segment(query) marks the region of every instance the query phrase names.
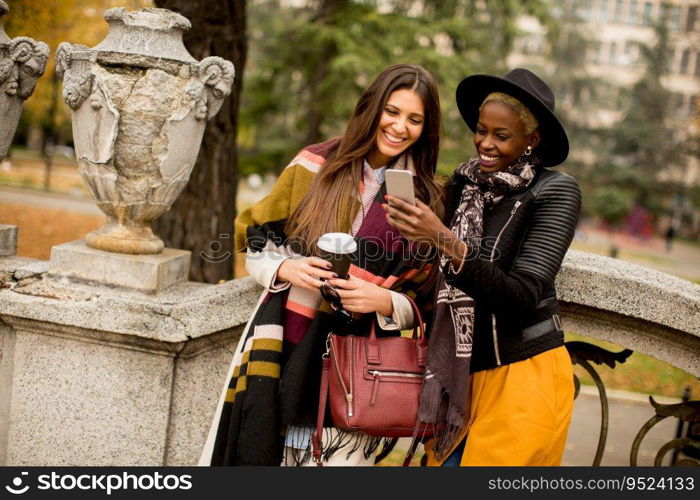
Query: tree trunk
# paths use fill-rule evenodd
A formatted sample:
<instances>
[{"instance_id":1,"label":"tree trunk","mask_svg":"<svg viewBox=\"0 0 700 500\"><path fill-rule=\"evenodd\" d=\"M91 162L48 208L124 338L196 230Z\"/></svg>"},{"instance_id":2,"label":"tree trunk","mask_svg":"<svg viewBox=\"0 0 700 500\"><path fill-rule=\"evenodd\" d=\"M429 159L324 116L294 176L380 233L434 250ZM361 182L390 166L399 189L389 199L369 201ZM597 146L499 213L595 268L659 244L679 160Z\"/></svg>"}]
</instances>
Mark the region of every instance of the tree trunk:
<instances>
[{"instance_id":1,"label":"tree trunk","mask_svg":"<svg viewBox=\"0 0 700 500\"><path fill-rule=\"evenodd\" d=\"M198 60L208 56L219 56L233 62L236 72L231 94L224 102L220 111L207 125L198 158L189 182L170 210L154 223L154 230L164 241L167 246L192 251L190 280L212 283L233 278L234 269L233 224L236 213L237 169L238 159L236 143L239 104L247 49L246 28L246 0L209 0L205 2L188 0L155 0L156 6L180 13L191 21L192 27L184 36L184 42L190 53Z\"/></svg>"}]
</instances>

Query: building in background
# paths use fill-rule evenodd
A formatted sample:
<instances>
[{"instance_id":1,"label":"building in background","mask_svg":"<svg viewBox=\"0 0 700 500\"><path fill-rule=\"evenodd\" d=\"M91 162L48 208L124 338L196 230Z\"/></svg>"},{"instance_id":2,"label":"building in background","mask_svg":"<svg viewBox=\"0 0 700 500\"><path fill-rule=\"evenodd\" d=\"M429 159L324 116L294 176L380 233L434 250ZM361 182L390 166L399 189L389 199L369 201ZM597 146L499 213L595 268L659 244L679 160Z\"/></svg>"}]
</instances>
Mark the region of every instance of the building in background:
<instances>
[{"instance_id":1,"label":"building in background","mask_svg":"<svg viewBox=\"0 0 700 500\"><path fill-rule=\"evenodd\" d=\"M663 79L664 86L673 93L674 126L681 137L700 136L699 120L700 106L700 4L697 0L566 0L566 7L555 7L560 12L564 8L573 6L592 43L587 47L586 70L591 77L597 78L608 84L604 101L605 105L588 111L589 125L609 128L622 118L623 107L619 105L623 89L632 87L644 73L644 67L640 55L640 44L654 44L654 26L664 15L668 21L669 35L672 50L667 60L667 74ZM545 30L532 18L522 18L519 24L524 33L516 42L514 51L509 60L509 67L535 62L546 65L544 53L546 45ZM692 184L700 184L700 169L696 167L687 173L685 181Z\"/></svg>"},{"instance_id":2,"label":"building in background","mask_svg":"<svg viewBox=\"0 0 700 500\"><path fill-rule=\"evenodd\" d=\"M587 42L580 48L586 52L580 70L596 83L596 91L582 87L582 93L591 93L590 98L579 99L575 110L567 96L560 100L563 111L591 128L601 130L613 128L622 118L629 105L625 100L626 94L645 73L645 64L641 53L643 45L654 45L656 38L655 27L664 18L668 29L669 49L662 84L671 94L671 117L668 123L677 141L689 139L697 150L700 146L700 0L566 0L552 3L553 14L563 20L562 26L570 28L573 24ZM508 67L524 65L544 68L549 75L556 71L548 45L548 31L532 18L521 18L518 23L523 33L516 41L515 48L508 61ZM691 188L700 186L700 163L697 153L678 165L664 165L658 179ZM599 160L600 152L574 143L573 155L585 163ZM673 204L673 218L678 219L678 211L690 206L687 198L677 196ZM693 228L700 227L700 215L690 207Z\"/></svg>"}]
</instances>

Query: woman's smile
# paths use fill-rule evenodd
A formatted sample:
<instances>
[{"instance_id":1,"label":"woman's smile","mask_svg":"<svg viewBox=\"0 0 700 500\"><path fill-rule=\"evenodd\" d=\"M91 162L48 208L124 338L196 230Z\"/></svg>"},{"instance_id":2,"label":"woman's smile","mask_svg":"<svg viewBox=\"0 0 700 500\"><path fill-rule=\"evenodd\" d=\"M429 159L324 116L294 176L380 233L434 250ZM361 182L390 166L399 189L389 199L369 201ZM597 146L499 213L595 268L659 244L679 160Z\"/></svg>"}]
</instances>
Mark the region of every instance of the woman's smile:
<instances>
[{"instance_id":1,"label":"woman's smile","mask_svg":"<svg viewBox=\"0 0 700 500\"><path fill-rule=\"evenodd\" d=\"M483 153L479 154L480 165L484 167L491 167L495 165L501 157L497 155L495 156L489 156Z\"/></svg>"},{"instance_id":2,"label":"woman's smile","mask_svg":"<svg viewBox=\"0 0 700 500\"><path fill-rule=\"evenodd\" d=\"M387 131L383 131L385 136L390 144L399 144L406 140L406 138L402 138L391 134L391 133Z\"/></svg>"}]
</instances>

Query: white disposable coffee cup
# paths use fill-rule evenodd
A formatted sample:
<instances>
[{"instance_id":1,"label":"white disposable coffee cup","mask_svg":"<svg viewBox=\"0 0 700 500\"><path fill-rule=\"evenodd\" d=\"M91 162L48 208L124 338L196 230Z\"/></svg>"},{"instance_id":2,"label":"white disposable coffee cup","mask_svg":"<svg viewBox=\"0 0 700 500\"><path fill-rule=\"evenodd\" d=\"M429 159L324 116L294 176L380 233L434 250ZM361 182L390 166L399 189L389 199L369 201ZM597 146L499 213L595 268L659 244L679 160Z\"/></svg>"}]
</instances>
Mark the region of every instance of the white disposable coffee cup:
<instances>
[{"instance_id":1,"label":"white disposable coffee cup","mask_svg":"<svg viewBox=\"0 0 700 500\"><path fill-rule=\"evenodd\" d=\"M332 270L340 277L347 277L352 255L357 251L357 244L354 238L350 234L338 232L324 234L317 240L317 246L319 250L319 256L325 260L328 260L333 266Z\"/></svg>"}]
</instances>

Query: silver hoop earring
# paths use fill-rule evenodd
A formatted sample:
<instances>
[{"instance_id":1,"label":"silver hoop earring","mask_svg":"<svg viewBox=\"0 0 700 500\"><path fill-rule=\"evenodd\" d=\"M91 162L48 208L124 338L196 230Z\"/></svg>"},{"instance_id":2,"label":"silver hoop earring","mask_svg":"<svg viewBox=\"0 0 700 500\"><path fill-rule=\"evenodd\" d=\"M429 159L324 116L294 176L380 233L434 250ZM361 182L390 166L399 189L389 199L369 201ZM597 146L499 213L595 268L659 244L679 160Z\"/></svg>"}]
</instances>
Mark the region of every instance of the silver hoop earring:
<instances>
[{"instance_id":1,"label":"silver hoop earring","mask_svg":"<svg viewBox=\"0 0 700 500\"><path fill-rule=\"evenodd\" d=\"M531 155L531 154L533 150L532 146L529 145L525 148L524 155L528 156Z\"/></svg>"}]
</instances>

